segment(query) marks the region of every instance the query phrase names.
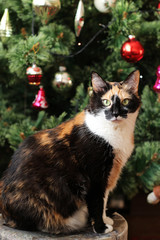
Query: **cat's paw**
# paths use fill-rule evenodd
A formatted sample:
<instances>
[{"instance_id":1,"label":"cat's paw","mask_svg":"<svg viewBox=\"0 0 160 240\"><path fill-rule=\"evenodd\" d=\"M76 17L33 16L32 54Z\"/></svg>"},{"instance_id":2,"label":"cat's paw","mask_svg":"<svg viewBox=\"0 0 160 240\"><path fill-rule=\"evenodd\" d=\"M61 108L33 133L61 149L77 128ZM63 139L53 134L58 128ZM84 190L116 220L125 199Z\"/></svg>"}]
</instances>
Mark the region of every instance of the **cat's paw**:
<instances>
[{"instance_id":1,"label":"cat's paw","mask_svg":"<svg viewBox=\"0 0 160 240\"><path fill-rule=\"evenodd\" d=\"M103 219L103 220L105 224L109 224L109 225L113 226L114 222L112 218L105 216Z\"/></svg>"},{"instance_id":2,"label":"cat's paw","mask_svg":"<svg viewBox=\"0 0 160 240\"><path fill-rule=\"evenodd\" d=\"M113 227L111 225L107 224L104 224L100 226L94 225L93 226L93 231L96 233L108 233L113 231Z\"/></svg>"},{"instance_id":3,"label":"cat's paw","mask_svg":"<svg viewBox=\"0 0 160 240\"><path fill-rule=\"evenodd\" d=\"M104 225L106 226L105 232L103 233L109 233L113 231L113 226L112 226L108 224Z\"/></svg>"}]
</instances>

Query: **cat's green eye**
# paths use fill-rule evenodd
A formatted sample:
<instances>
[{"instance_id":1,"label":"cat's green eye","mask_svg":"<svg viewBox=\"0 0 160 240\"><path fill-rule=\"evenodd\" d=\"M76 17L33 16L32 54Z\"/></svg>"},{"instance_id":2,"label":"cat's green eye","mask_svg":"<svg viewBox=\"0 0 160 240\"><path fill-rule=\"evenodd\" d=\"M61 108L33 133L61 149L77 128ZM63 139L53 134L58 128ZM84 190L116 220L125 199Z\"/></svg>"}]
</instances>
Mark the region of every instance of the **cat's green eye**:
<instances>
[{"instance_id":1,"label":"cat's green eye","mask_svg":"<svg viewBox=\"0 0 160 240\"><path fill-rule=\"evenodd\" d=\"M103 99L102 101L105 107L106 106L107 107L111 105L111 101L107 99Z\"/></svg>"},{"instance_id":2,"label":"cat's green eye","mask_svg":"<svg viewBox=\"0 0 160 240\"><path fill-rule=\"evenodd\" d=\"M130 100L126 98L126 99L123 100L122 103L124 106L128 105Z\"/></svg>"}]
</instances>

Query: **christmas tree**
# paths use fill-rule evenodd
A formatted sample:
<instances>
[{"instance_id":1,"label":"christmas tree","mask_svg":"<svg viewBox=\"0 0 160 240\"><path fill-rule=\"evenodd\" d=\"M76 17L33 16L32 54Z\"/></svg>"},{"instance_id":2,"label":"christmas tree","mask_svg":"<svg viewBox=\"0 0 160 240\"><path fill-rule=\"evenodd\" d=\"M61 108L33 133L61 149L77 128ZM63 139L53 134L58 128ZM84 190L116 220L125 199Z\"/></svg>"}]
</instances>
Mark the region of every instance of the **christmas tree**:
<instances>
[{"instance_id":1,"label":"christmas tree","mask_svg":"<svg viewBox=\"0 0 160 240\"><path fill-rule=\"evenodd\" d=\"M125 194L129 198L133 197L141 188L146 192L152 191L153 187L160 184L160 103L153 89L157 76L156 71L159 64L160 34L160 13L158 9L158 1L140 0L132 1L118 0L111 3L107 0L104 6L103 1L99 0L98 7L96 1L85 0L78 8L78 1L74 0L50 1L52 11L46 15L46 7L42 6L39 12L38 2L30 0L20 0L4 1L0 0L0 14L1 18L0 33L1 38L0 47L0 63L1 67L0 76L0 150L1 154L0 167L1 174L7 166L13 152L26 137L42 129L51 128L72 117L83 109L88 103L91 90L90 77L93 70L100 74L106 81L123 81L134 69L139 69L141 74L140 87L140 93L142 97L142 105L136 127L135 134L135 151L124 170L117 189ZM33 63L37 65L38 77L42 77L41 82L45 91L46 105L39 107L31 105L39 90L38 83L32 79ZM136 48L140 48L140 58L133 59L133 53L128 57L122 46L126 41L134 41ZM59 82L63 74L66 82ZM31 78L27 79L26 70L31 67L27 73ZM136 36L128 39L129 35ZM80 18L75 20L75 16Z\"/></svg>"}]
</instances>

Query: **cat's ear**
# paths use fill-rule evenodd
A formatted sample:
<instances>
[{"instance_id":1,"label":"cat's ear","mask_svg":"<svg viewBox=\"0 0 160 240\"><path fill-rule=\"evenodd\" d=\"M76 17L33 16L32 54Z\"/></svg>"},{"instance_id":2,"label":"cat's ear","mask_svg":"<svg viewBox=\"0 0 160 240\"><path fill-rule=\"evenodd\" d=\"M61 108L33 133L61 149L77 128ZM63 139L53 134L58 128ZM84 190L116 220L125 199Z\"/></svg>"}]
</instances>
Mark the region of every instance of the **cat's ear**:
<instances>
[{"instance_id":1,"label":"cat's ear","mask_svg":"<svg viewBox=\"0 0 160 240\"><path fill-rule=\"evenodd\" d=\"M138 88L139 84L140 74L139 70L136 70L134 71L130 74L129 75L125 81L121 83L124 85L125 85L125 87L126 89L131 91L135 94L139 93L138 92Z\"/></svg>"},{"instance_id":2,"label":"cat's ear","mask_svg":"<svg viewBox=\"0 0 160 240\"><path fill-rule=\"evenodd\" d=\"M105 82L96 72L92 72L92 78L91 76L92 83L93 91L97 93L98 92L102 92L108 89L109 87L109 83Z\"/></svg>"}]
</instances>

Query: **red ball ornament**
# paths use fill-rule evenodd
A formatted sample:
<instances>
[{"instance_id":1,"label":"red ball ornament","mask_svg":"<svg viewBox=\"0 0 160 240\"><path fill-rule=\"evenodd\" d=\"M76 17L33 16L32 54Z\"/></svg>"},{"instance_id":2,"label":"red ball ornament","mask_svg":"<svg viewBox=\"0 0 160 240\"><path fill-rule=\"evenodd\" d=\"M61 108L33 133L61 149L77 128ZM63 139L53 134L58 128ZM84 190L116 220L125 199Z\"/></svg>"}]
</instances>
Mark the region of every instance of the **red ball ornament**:
<instances>
[{"instance_id":1,"label":"red ball ornament","mask_svg":"<svg viewBox=\"0 0 160 240\"><path fill-rule=\"evenodd\" d=\"M126 60L127 62L134 63L142 59L144 54L144 49L140 42L137 40L136 40L135 36L130 35L127 41L122 45L121 50L121 54L122 58Z\"/></svg>"},{"instance_id":2,"label":"red ball ornament","mask_svg":"<svg viewBox=\"0 0 160 240\"><path fill-rule=\"evenodd\" d=\"M43 110L47 108L48 108L48 104L45 98L45 92L42 86L40 86L40 90L39 90L37 95L36 95L35 99L32 104L32 107L35 109L39 110Z\"/></svg>"},{"instance_id":3,"label":"red ball ornament","mask_svg":"<svg viewBox=\"0 0 160 240\"><path fill-rule=\"evenodd\" d=\"M40 85L41 80L42 76L42 69L35 64L31 65L33 66L27 68L26 73L28 78L29 84L34 85Z\"/></svg>"},{"instance_id":4,"label":"red ball ornament","mask_svg":"<svg viewBox=\"0 0 160 240\"><path fill-rule=\"evenodd\" d=\"M158 93L160 93L160 64L157 69L157 74L156 72L157 78L157 79L154 86L153 85L153 90Z\"/></svg>"},{"instance_id":5,"label":"red ball ornament","mask_svg":"<svg viewBox=\"0 0 160 240\"><path fill-rule=\"evenodd\" d=\"M160 13L160 3L159 1L157 9L159 10L158 13L159 15Z\"/></svg>"}]
</instances>

